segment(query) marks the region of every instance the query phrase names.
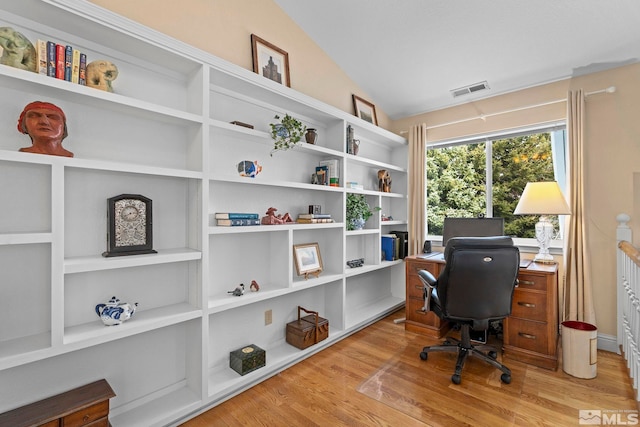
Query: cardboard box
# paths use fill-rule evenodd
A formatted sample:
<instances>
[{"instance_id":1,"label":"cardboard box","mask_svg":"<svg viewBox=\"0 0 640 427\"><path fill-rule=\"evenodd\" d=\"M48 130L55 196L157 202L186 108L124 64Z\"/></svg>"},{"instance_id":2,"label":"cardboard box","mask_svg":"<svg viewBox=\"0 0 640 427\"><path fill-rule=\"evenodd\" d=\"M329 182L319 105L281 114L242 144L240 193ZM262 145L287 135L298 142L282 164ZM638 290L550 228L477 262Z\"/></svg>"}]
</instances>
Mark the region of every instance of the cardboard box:
<instances>
[{"instance_id":1,"label":"cardboard box","mask_svg":"<svg viewBox=\"0 0 640 427\"><path fill-rule=\"evenodd\" d=\"M241 375L244 375L266 365L266 351L252 344L250 345L230 352L230 367Z\"/></svg>"}]
</instances>

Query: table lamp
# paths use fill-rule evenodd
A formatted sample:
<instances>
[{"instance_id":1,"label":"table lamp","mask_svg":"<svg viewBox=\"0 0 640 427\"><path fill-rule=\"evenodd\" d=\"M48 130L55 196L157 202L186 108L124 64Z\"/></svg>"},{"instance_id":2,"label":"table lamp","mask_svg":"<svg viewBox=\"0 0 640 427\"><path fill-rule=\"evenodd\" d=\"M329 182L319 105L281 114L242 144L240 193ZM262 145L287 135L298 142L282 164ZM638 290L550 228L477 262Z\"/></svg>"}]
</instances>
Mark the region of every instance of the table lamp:
<instances>
[{"instance_id":1,"label":"table lamp","mask_svg":"<svg viewBox=\"0 0 640 427\"><path fill-rule=\"evenodd\" d=\"M550 182L528 182L515 209L514 214L519 215L540 215L539 221L535 226L535 233L539 246L539 252L534 258L534 262L547 263L554 263L554 259L549 252L550 243L553 236L554 228L547 215L563 215L570 214L570 210L556 181Z\"/></svg>"}]
</instances>

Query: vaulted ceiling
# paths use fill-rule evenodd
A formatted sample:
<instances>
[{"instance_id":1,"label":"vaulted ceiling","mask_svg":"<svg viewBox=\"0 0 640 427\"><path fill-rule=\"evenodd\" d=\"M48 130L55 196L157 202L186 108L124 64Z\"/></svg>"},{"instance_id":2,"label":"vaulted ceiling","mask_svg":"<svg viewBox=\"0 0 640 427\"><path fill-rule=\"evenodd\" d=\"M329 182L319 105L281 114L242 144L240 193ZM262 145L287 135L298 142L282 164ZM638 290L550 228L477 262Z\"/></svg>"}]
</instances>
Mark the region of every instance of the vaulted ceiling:
<instances>
[{"instance_id":1,"label":"vaulted ceiling","mask_svg":"<svg viewBox=\"0 0 640 427\"><path fill-rule=\"evenodd\" d=\"M405 117L523 88L637 62L640 57L640 1L634 0L390 0L274 0L278 5L319 45L368 96L370 101L394 119ZM454 97L450 91L485 81L490 88Z\"/></svg>"}]
</instances>

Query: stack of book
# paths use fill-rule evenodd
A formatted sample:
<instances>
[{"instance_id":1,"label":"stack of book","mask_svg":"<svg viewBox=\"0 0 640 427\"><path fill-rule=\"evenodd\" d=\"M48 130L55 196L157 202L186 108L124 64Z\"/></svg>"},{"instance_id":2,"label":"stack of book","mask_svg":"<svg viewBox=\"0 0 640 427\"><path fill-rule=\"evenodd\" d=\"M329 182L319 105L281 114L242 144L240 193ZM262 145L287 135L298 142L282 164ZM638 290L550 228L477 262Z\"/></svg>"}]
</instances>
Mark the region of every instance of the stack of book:
<instances>
[{"instance_id":1,"label":"stack of book","mask_svg":"<svg viewBox=\"0 0 640 427\"><path fill-rule=\"evenodd\" d=\"M299 214L296 222L299 223L305 224L326 223L334 223L333 219L331 218L331 214Z\"/></svg>"},{"instance_id":2,"label":"stack of book","mask_svg":"<svg viewBox=\"0 0 640 427\"><path fill-rule=\"evenodd\" d=\"M215 216L217 226L247 226L260 225L261 221L258 213L216 213Z\"/></svg>"},{"instance_id":3,"label":"stack of book","mask_svg":"<svg viewBox=\"0 0 640 427\"><path fill-rule=\"evenodd\" d=\"M86 74L87 58L85 54L69 45L63 45L52 41L38 40L35 46L38 64L37 73L83 85L86 85Z\"/></svg>"}]
</instances>

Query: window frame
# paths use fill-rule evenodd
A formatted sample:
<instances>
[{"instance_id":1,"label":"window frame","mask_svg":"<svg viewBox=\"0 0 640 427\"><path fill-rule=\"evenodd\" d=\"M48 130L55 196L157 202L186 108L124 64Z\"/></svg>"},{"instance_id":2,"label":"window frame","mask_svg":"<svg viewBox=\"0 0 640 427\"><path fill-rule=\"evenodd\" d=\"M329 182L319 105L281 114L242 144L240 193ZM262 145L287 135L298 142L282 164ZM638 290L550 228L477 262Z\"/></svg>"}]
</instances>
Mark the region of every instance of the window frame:
<instances>
[{"instance_id":1,"label":"window frame","mask_svg":"<svg viewBox=\"0 0 640 427\"><path fill-rule=\"evenodd\" d=\"M566 120L556 121L497 131L438 141L431 143L427 141L426 149L444 148L470 144L485 143L486 165L485 187L486 193L486 208L487 216L490 216L493 210L493 200L490 196L493 183L492 178L493 168L492 155L493 157L492 146L493 141L538 133L551 133L551 144L554 175L562 190L566 193L566 189L568 173L568 142ZM534 238L522 238L514 237L514 243L524 253L537 253L539 249L538 241ZM550 254L561 255L564 243L563 239L553 239L550 246ZM442 245L442 236L427 234L426 239L431 241L433 245ZM425 230L428 230L427 217L425 213ZM426 181L425 183L425 201L426 199ZM560 221L562 229L564 224ZM428 207L425 205L425 212Z\"/></svg>"}]
</instances>

